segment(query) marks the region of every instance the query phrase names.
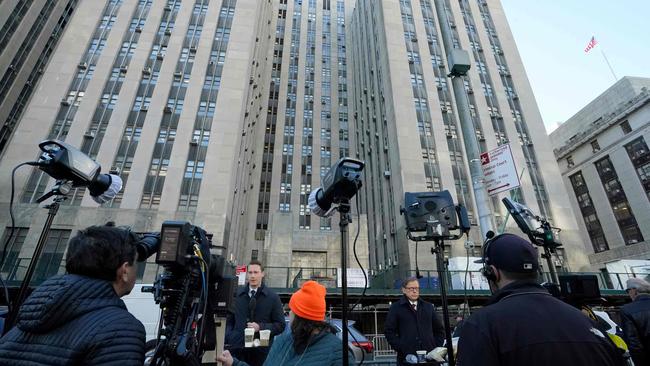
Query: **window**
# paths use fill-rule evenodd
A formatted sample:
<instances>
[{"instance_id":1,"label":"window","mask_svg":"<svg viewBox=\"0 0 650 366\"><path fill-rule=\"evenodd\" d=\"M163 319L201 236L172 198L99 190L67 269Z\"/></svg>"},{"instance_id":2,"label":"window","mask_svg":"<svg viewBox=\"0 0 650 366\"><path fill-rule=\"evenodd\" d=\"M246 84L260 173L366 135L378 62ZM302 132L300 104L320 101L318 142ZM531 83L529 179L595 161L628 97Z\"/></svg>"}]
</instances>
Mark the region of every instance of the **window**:
<instances>
[{"instance_id":1,"label":"window","mask_svg":"<svg viewBox=\"0 0 650 366\"><path fill-rule=\"evenodd\" d=\"M622 235L626 244L633 244L644 240L638 226L637 222L629 204L625 193L621 185L616 172L609 157L605 157L595 163L602 183L605 190L613 212Z\"/></svg>"},{"instance_id":2,"label":"window","mask_svg":"<svg viewBox=\"0 0 650 366\"><path fill-rule=\"evenodd\" d=\"M585 183L581 171L569 177L575 195L579 205L588 234L591 240L593 249L595 253L603 252L609 249L601 224L595 211L589 192L588 188Z\"/></svg>"},{"instance_id":3,"label":"window","mask_svg":"<svg viewBox=\"0 0 650 366\"><path fill-rule=\"evenodd\" d=\"M592 140L590 144L591 144L593 152L597 152L600 151L600 147L598 141L596 140Z\"/></svg>"},{"instance_id":4,"label":"window","mask_svg":"<svg viewBox=\"0 0 650 366\"><path fill-rule=\"evenodd\" d=\"M575 165L573 160L572 156L568 156L566 159L568 169L569 168L570 168L574 166Z\"/></svg>"},{"instance_id":5,"label":"window","mask_svg":"<svg viewBox=\"0 0 650 366\"><path fill-rule=\"evenodd\" d=\"M632 129L629 123L630 122L626 120L620 124L622 130L624 134L627 134L632 131Z\"/></svg>"},{"instance_id":6,"label":"window","mask_svg":"<svg viewBox=\"0 0 650 366\"><path fill-rule=\"evenodd\" d=\"M53 229L48 234L47 240L41 256L38 261L34 275L33 280L35 283L39 283L48 278L59 273L61 273L65 270L61 267L62 264L63 254L67 246L68 240L70 238L71 230Z\"/></svg>"},{"instance_id":7,"label":"window","mask_svg":"<svg viewBox=\"0 0 650 366\"><path fill-rule=\"evenodd\" d=\"M7 252L4 263L1 270L2 276L5 279L11 280L16 270L16 264L18 264L18 257L26 238L29 228L15 228L11 240L7 246ZM3 246L6 242L11 231L11 227L7 227L2 240Z\"/></svg>"}]
</instances>

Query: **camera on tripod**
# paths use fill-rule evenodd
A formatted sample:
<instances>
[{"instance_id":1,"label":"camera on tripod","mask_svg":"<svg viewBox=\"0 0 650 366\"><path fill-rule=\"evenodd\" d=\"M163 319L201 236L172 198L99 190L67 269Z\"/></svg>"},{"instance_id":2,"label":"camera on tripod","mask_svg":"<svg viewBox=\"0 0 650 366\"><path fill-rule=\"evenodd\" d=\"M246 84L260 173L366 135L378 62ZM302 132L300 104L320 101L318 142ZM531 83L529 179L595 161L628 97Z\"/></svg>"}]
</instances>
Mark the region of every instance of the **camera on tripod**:
<instances>
[{"instance_id":1,"label":"camera on tripod","mask_svg":"<svg viewBox=\"0 0 650 366\"><path fill-rule=\"evenodd\" d=\"M223 247L212 246L205 231L201 228L184 221L164 221L160 232L143 234L137 246L138 261L143 261L155 254L157 263L164 268L152 287L143 287L142 292L153 292L155 301L160 307L162 312L156 348L149 365L200 365L204 352L223 349L223 333L225 329L225 318L231 307L234 292L236 288L235 266L224 258L222 251Z\"/></svg>"}]
</instances>

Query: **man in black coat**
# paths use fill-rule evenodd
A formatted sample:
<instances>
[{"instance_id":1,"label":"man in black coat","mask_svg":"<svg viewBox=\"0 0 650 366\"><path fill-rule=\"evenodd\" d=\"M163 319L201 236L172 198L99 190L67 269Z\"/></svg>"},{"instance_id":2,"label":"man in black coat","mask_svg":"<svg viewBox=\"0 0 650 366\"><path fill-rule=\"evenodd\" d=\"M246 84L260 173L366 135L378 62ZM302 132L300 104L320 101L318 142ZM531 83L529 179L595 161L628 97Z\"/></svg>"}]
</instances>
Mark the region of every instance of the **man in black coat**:
<instances>
[{"instance_id":1,"label":"man in black coat","mask_svg":"<svg viewBox=\"0 0 650 366\"><path fill-rule=\"evenodd\" d=\"M644 280L637 278L632 278L627 281L627 291L633 302L625 305L620 310L622 321L623 334L633 360L636 365L646 365L650 364L650 283Z\"/></svg>"},{"instance_id":2,"label":"man in black coat","mask_svg":"<svg viewBox=\"0 0 650 366\"><path fill-rule=\"evenodd\" d=\"M251 261L247 268L247 275L248 283L238 291L234 299L234 313L229 317L226 335L225 348L238 359L247 363L252 366L260 366L264 363L270 347L244 348L244 328L253 328L258 339L260 330L271 330L271 341L274 336L283 333L285 326L285 322L282 304L277 294L263 284L264 272L263 265L258 261Z\"/></svg>"},{"instance_id":3,"label":"man in black coat","mask_svg":"<svg viewBox=\"0 0 650 366\"><path fill-rule=\"evenodd\" d=\"M402 282L402 291L404 296L391 305L385 322L384 331L387 340L391 346L397 353L397 359L398 365L405 365L405 357L409 354L416 355L416 351L423 350L428 352L443 344L445 335L444 327L438 317L432 304L421 299L419 295L419 284L417 278L411 277Z\"/></svg>"},{"instance_id":4,"label":"man in black coat","mask_svg":"<svg viewBox=\"0 0 650 366\"><path fill-rule=\"evenodd\" d=\"M541 286L537 284L538 256L536 249L527 241L513 234L503 234L495 237L484 246L483 263L483 275L488 279L493 295L487 306L477 311L464 322L459 339L457 366L522 366L552 365L561 366L617 366L625 364L622 357L604 333L594 327L588 317L573 307L553 297Z\"/></svg>"},{"instance_id":5,"label":"man in black coat","mask_svg":"<svg viewBox=\"0 0 650 366\"><path fill-rule=\"evenodd\" d=\"M132 291L136 278L136 237L128 230L107 226L93 226L81 231L70 240L66 256L66 269L68 274L48 279L29 296L19 310L17 324L0 341L0 365L59 366L67 365L140 366L144 363L145 343L145 329L141 322L128 312L124 303L120 298Z\"/></svg>"}]
</instances>

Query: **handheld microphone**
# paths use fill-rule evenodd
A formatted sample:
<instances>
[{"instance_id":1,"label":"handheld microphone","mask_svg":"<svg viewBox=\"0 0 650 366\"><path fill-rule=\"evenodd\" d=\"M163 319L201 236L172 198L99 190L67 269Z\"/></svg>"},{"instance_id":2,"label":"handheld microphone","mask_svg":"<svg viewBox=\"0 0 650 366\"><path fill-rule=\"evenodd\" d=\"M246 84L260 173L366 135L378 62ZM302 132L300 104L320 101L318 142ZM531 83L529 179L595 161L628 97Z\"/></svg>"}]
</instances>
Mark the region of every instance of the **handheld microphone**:
<instances>
[{"instance_id":1,"label":"handheld microphone","mask_svg":"<svg viewBox=\"0 0 650 366\"><path fill-rule=\"evenodd\" d=\"M123 182L121 178L117 175L111 174L100 174L95 181L90 184L89 187L90 194L92 199L99 204L106 203L115 198L122 188Z\"/></svg>"}]
</instances>

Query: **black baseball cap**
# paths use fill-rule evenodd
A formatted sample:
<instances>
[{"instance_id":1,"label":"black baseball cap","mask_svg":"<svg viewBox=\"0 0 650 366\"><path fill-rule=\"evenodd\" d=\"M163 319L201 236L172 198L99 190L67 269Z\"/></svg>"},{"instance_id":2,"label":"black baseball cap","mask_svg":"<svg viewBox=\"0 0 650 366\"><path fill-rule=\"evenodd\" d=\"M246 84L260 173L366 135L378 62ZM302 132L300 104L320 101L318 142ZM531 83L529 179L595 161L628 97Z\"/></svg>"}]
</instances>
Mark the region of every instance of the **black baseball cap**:
<instances>
[{"instance_id":1,"label":"black baseball cap","mask_svg":"<svg viewBox=\"0 0 650 366\"><path fill-rule=\"evenodd\" d=\"M534 246L528 241L514 234L506 233L495 237L485 245L483 258L475 263L484 263L487 265L492 265L499 269L510 272L517 273L531 273L537 271L539 268L538 253Z\"/></svg>"}]
</instances>

